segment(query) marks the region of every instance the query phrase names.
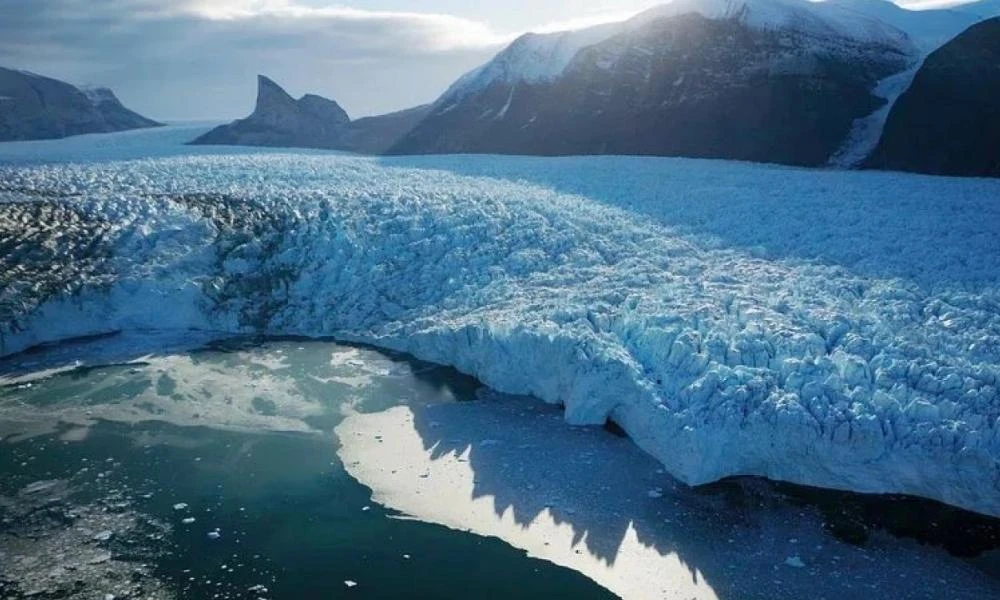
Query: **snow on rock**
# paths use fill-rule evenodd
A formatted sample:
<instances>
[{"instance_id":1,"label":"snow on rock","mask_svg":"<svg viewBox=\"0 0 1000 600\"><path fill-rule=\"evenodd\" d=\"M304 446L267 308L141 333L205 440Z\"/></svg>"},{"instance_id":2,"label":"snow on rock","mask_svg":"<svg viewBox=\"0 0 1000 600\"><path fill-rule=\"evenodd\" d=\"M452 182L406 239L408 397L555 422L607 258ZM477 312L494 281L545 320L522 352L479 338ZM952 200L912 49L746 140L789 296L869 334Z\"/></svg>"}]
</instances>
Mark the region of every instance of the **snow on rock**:
<instances>
[{"instance_id":1,"label":"snow on rock","mask_svg":"<svg viewBox=\"0 0 1000 600\"><path fill-rule=\"evenodd\" d=\"M458 79L442 96L435 105L435 110L443 112L469 94L482 89L497 81L512 83L536 83L553 80L559 77L579 51L588 46L599 43L624 30L624 23L612 23L580 30L541 34L529 33L518 38L489 62Z\"/></svg>"},{"instance_id":2,"label":"snow on rock","mask_svg":"<svg viewBox=\"0 0 1000 600\"><path fill-rule=\"evenodd\" d=\"M338 336L407 352L475 375L493 388L564 404L567 419L576 424L601 424L611 417L675 476L694 485L741 473L860 492L909 492L1000 517L1000 207L1000 182L872 173L832 173L713 161L615 157L556 159L434 157L381 160L323 154L240 154L0 167L0 324L0 353L16 352L36 343L116 330L186 328ZM16 157L17 147L7 146L0 156Z\"/></svg>"},{"instance_id":3,"label":"snow on rock","mask_svg":"<svg viewBox=\"0 0 1000 600\"><path fill-rule=\"evenodd\" d=\"M787 558L784 562L784 564L790 567L797 568L804 568L805 564L802 560L798 555L794 555Z\"/></svg>"},{"instance_id":4,"label":"snow on rock","mask_svg":"<svg viewBox=\"0 0 1000 600\"><path fill-rule=\"evenodd\" d=\"M885 104L870 114L855 121L847 137L839 149L829 160L830 167L851 168L859 166L874 151L882 136L889 114L899 97L908 89L924 61L920 60L908 69L885 78L879 82L874 91L875 95L885 100Z\"/></svg>"},{"instance_id":5,"label":"snow on rock","mask_svg":"<svg viewBox=\"0 0 1000 600\"><path fill-rule=\"evenodd\" d=\"M528 33L518 38L489 62L462 77L451 86L435 104L434 112L445 113L465 97L498 82L511 84L548 82L560 77L582 49L598 44L618 35L634 31L655 20L694 13L713 19L738 19L751 28L793 31L828 45L834 40L841 45L877 44L907 54L915 51L912 41L904 31L852 5L835 2L813 2L802 0L675 0L641 13L624 22L603 24L583 29L548 33ZM915 22L924 23L930 19L914 18Z\"/></svg>"},{"instance_id":6,"label":"snow on rock","mask_svg":"<svg viewBox=\"0 0 1000 600\"><path fill-rule=\"evenodd\" d=\"M641 14L636 18L644 21L687 13L697 13L709 18L740 18L750 27L775 30L786 29L821 37L839 37L864 42L886 43L905 47L910 43L905 33L889 24L860 10L843 6L839 2L796 0L676 0Z\"/></svg>"},{"instance_id":7,"label":"snow on rock","mask_svg":"<svg viewBox=\"0 0 1000 600\"><path fill-rule=\"evenodd\" d=\"M883 22L905 32L924 53L932 51L982 19L1000 14L1000 5L990 6L989 2L972 0L964 3L960 1L949 7L946 3L927 3L928 8L909 9L888 0L825 0L826 4L839 7L845 11L860 13Z\"/></svg>"}]
</instances>

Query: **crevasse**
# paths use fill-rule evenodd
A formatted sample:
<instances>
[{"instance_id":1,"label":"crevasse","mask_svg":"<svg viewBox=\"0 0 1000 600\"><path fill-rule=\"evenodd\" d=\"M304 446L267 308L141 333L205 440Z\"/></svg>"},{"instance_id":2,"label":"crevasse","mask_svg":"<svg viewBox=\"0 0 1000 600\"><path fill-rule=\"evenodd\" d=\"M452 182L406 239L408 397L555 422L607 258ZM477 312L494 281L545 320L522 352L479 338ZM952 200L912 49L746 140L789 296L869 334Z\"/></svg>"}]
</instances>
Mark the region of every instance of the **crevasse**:
<instances>
[{"instance_id":1,"label":"crevasse","mask_svg":"<svg viewBox=\"0 0 1000 600\"><path fill-rule=\"evenodd\" d=\"M0 294L4 354L41 342L118 329L169 328L334 336L396 349L464 370L502 392L530 394L564 406L573 423L598 424L611 417L675 476L694 485L741 473L854 491L912 493L1000 517L1000 305L997 182L865 173L826 173L719 162L628 158L519 159L442 157L383 160L326 155L252 154L0 167L3 285Z\"/></svg>"}]
</instances>

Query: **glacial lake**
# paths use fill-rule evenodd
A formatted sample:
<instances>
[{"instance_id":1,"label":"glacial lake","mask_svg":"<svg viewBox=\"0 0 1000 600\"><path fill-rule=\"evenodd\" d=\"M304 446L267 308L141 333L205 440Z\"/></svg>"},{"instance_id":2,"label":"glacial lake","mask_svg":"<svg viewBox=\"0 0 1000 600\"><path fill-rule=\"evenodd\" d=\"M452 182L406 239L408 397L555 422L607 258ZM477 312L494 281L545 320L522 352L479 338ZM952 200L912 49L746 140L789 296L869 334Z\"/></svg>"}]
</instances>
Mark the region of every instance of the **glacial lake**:
<instances>
[{"instance_id":1,"label":"glacial lake","mask_svg":"<svg viewBox=\"0 0 1000 600\"><path fill-rule=\"evenodd\" d=\"M371 501L371 491L349 476L338 458L334 428L347 413L378 411L395 406L462 402L475 397L479 384L451 370L371 350L326 342L273 341L260 343L232 341L191 352L134 359L118 365L84 365L31 375L31 368L51 365L54 353L88 353L100 340L69 351L64 346L7 360L0 368L7 371L0 394L0 596L127 598L498 598L531 597L613 598L612 594L579 573L527 555L501 541L406 518Z\"/></svg>"},{"instance_id":2,"label":"glacial lake","mask_svg":"<svg viewBox=\"0 0 1000 600\"><path fill-rule=\"evenodd\" d=\"M338 598L667 598L688 599L803 598L994 598L1000 591L994 552L972 562L948 554L944 549L872 529L860 545L831 534L829 513L815 503L803 504L760 481L739 481L697 490L681 484L630 440L598 427L574 427L564 422L560 409L532 398L503 395L452 369L361 346L294 339L195 339L192 334L138 332L44 347L0 360L0 598L217 598L221 599Z\"/></svg>"}]
</instances>

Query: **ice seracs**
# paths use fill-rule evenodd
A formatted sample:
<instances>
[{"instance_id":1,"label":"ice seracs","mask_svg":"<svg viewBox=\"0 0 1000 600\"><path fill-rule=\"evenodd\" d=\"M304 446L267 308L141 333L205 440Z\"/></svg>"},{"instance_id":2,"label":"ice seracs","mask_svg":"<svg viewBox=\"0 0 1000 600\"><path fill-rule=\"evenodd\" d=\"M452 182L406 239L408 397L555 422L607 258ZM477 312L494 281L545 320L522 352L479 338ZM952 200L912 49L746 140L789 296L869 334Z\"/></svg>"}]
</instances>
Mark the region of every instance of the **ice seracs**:
<instances>
[{"instance_id":1,"label":"ice seracs","mask_svg":"<svg viewBox=\"0 0 1000 600\"><path fill-rule=\"evenodd\" d=\"M385 159L266 151L153 159L37 165L39 147L23 148L32 165L1 167L0 176L16 201L0 202L0 239L8 240L0 271L1 352L77 335L156 328L337 336L399 350L470 373L499 390L563 404L573 424L602 424L612 419L674 475L693 484L741 473L855 491L913 493L1000 516L1000 337L997 181L940 179L897 174L807 171L713 161L622 157L569 158L425 157ZM15 162L20 145L0 148L4 160Z\"/></svg>"}]
</instances>

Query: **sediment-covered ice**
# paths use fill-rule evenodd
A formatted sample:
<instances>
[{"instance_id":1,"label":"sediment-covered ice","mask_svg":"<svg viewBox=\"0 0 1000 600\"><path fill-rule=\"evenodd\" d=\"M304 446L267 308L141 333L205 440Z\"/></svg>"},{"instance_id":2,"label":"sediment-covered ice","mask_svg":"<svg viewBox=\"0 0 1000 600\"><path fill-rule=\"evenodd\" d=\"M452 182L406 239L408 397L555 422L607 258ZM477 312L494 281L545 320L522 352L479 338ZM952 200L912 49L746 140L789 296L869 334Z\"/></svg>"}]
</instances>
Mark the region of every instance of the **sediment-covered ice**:
<instances>
[{"instance_id":1,"label":"sediment-covered ice","mask_svg":"<svg viewBox=\"0 0 1000 600\"><path fill-rule=\"evenodd\" d=\"M0 353L15 352L41 342L115 330L188 329L341 336L407 352L475 375L494 388L563 404L572 423L598 424L611 417L673 474L691 484L742 473L856 491L913 493L1000 517L1000 182L874 173L823 172L714 161L615 157L564 158L428 157L385 160L318 153L241 152L139 159L39 163L39 156L66 146L30 146L30 162L20 161L27 146L0 146L0 284Z\"/></svg>"}]
</instances>

